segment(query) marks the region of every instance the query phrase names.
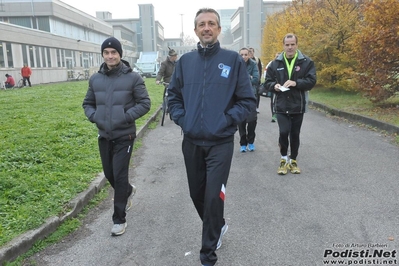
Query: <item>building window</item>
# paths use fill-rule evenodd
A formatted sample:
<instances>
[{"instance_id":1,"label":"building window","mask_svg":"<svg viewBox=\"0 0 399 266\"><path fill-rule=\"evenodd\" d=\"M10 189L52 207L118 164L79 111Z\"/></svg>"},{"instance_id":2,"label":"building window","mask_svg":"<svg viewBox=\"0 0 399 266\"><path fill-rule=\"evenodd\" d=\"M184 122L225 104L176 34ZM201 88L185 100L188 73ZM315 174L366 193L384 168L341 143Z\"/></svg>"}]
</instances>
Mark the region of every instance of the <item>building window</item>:
<instances>
[{"instance_id":1,"label":"building window","mask_svg":"<svg viewBox=\"0 0 399 266\"><path fill-rule=\"evenodd\" d=\"M72 51L70 50L65 50L65 56L68 57L72 57Z\"/></svg>"},{"instance_id":2,"label":"building window","mask_svg":"<svg viewBox=\"0 0 399 266\"><path fill-rule=\"evenodd\" d=\"M89 68L89 53L85 52L83 53L81 53L81 57L82 61L81 66L86 69Z\"/></svg>"},{"instance_id":3,"label":"building window","mask_svg":"<svg viewBox=\"0 0 399 266\"><path fill-rule=\"evenodd\" d=\"M16 25L22 26L23 27L32 28L30 17L10 17L9 19L9 23Z\"/></svg>"},{"instance_id":4,"label":"building window","mask_svg":"<svg viewBox=\"0 0 399 266\"><path fill-rule=\"evenodd\" d=\"M57 49L57 54L56 52L57 56L57 67L63 67L62 51L61 49Z\"/></svg>"},{"instance_id":5,"label":"building window","mask_svg":"<svg viewBox=\"0 0 399 266\"><path fill-rule=\"evenodd\" d=\"M26 64L31 65L29 64L28 53L28 48L29 48L28 46L23 44L22 47L22 53L23 59L23 63Z\"/></svg>"},{"instance_id":6,"label":"building window","mask_svg":"<svg viewBox=\"0 0 399 266\"><path fill-rule=\"evenodd\" d=\"M71 50L65 50L65 57L66 67L69 69L71 69L76 66L75 63L76 61L74 59L73 54Z\"/></svg>"},{"instance_id":7,"label":"building window","mask_svg":"<svg viewBox=\"0 0 399 266\"><path fill-rule=\"evenodd\" d=\"M48 48L45 48L46 53L47 67L52 67L51 58L50 52L50 48L46 47Z\"/></svg>"},{"instance_id":8,"label":"building window","mask_svg":"<svg viewBox=\"0 0 399 266\"><path fill-rule=\"evenodd\" d=\"M50 28L49 17L38 17L37 20L38 25L38 29L43 31L50 32Z\"/></svg>"},{"instance_id":9,"label":"building window","mask_svg":"<svg viewBox=\"0 0 399 266\"><path fill-rule=\"evenodd\" d=\"M42 66L42 56L41 58L42 52L42 47L36 47L35 52L37 64L36 63L37 67L41 68Z\"/></svg>"},{"instance_id":10,"label":"building window","mask_svg":"<svg viewBox=\"0 0 399 266\"><path fill-rule=\"evenodd\" d=\"M3 44L4 43L0 42L0 68L4 68L5 66L5 61L3 48Z\"/></svg>"},{"instance_id":11,"label":"building window","mask_svg":"<svg viewBox=\"0 0 399 266\"><path fill-rule=\"evenodd\" d=\"M34 17L32 20L32 28L34 29L38 29L37 21Z\"/></svg>"},{"instance_id":12,"label":"building window","mask_svg":"<svg viewBox=\"0 0 399 266\"><path fill-rule=\"evenodd\" d=\"M33 46L29 46L29 56L31 64L32 67L36 67L36 61L34 59L35 47Z\"/></svg>"},{"instance_id":13,"label":"building window","mask_svg":"<svg viewBox=\"0 0 399 266\"><path fill-rule=\"evenodd\" d=\"M12 53L12 47L11 43L6 43L6 50L8 65L9 68L13 68L14 67Z\"/></svg>"},{"instance_id":14,"label":"building window","mask_svg":"<svg viewBox=\"0 0 399 266\"><path fill-rule=\"evenodd\" d=\"M72 69L73 67L73 60L70 58L66 58L66 63L67 69Z\"/></svg>"}]
</instances>

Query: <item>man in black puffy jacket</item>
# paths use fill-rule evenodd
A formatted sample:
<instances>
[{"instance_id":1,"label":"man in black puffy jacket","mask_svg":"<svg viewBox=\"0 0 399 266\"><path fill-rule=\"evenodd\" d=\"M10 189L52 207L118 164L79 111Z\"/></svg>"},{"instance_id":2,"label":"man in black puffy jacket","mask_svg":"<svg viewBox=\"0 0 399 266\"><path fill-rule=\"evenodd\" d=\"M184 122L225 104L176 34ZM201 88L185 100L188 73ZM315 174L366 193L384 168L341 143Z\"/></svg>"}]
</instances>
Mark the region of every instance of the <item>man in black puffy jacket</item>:
<instances>
[{"instance_id":1,"label":"man in black puffy jacket","mask_svg":"<svg viewBox=\"0 0 399 266\"><path fill-rule=\"evenodd\" d=\"M104 59L99 71L90 77L88 90L83 102L83 106L85 114L91 123L95 123L98 129L98 143L104 174L110 184L114 189L114 212L112 218L114 224L111 230L111 235L116 236L123 234L127 225L126 220L126 212L132 205L131 199L135 192L136 188L129 183L128 173L130 160L133 147L133 143L136 136L136 127L135 120L146 114L150 109L151 102L142 77L137 73L133 72L128 62L121 59L122 55L122 47L119 41L115 37L110 37L104 41L101 47L101 53Z\"/></svg>"},{"instance_id":2,"label":"man in black puffy jacket","mask_svg":"<svg viewBox=\"0 0 399 266\"><path fill-rule=\"evenodd\" d=\"M306 110L308 93L316 84L316 71L314 63L309 57L301 53L298 49L298 40L296 35L289 33L283 39L283 46L284 52L277 57L270 65L267 69L265 82L266 90L271 91L275 94L273 106L279 127L279 144L281 156L280 163L277 173L281 175L286 175L289 169L292 174L300 174L301 171L297 164L297 158L300 142L300 132L304 114ZM291 146L291 153L288 159L288 147Z\"/></svg>"}]
</instances>

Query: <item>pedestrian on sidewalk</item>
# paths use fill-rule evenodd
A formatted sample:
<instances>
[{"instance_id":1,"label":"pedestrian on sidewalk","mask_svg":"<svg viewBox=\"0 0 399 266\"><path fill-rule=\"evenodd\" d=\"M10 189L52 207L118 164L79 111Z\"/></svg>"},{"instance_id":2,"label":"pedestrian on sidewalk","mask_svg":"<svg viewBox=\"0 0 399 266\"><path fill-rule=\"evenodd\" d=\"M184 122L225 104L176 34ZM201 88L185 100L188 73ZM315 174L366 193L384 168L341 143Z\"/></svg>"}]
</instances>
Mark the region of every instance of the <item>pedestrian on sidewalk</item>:
<instances>
[{"instance_id":1,"label":"pedestrian on sidewalk","mask_svg":"<svg viewBox=\"0 0 399 266\"><path fill-rule=\"evenodd\" d=\"M23 79L23 84L24 88L26 86L26 82L28 82L29 86L30 87L31 87L31 83L30 78L32 74L32 71L30 67L26 64L24 64L24 65L21 69L21 75Z\"/></svg>"},{"instance_id":2,"label":"pedestrian on sidewalk","mask_svg":"<svg viewBox=\"0 0 399 266\"><path fill-rule=\"evenodd\" d=\"M122 47L120 41L113 37L110 37L103 42L101 46L101 52L104 62L100 67L99 72L94 74L90 77L88 90L83 102L84 111L89 121L96 124L98 129L98 142L100 155L104 174L110 184L114 189L114 210L112 218L114 224L111 230L111 235L116 236L123 234L127 225L126 218L126 213L132 206L132 197L135 193L136 188L130 184L128 173L133 146L136 135L136 127L135 120L146 114L150 109L151 102L146 87L142 78L139 74L133 71L128 62L122 59Z\"/></svg>"},{"instance_id":3,"label":"pedestrian on sidewalk","mask_svg":"<svg viewBox=\"0 0 399 266\"><path fill-rule=\"evenodd\" d=\"M261 76L263 65L260 59L261 58L256 57L255 54L255 50L253 47L249 47L251 48L248 48L250 57L256 64L258 69L259 74L259 78L258 83L256 87L258 88L260 86L261 82ZM260 96L261 95L256 92L257 104L256 112L259 113Z\"/></svg>"},{"instance_id":4,"label":"pedestrian on sidewalk","mask_svg":"<svg viewBox=\"0 0 399 266\"><path fill-rule=\"evenodd\" d=\"M300 132L304 116L307 106L307 93L316 85L316 71L314 63L310 58L302 53L298 48L298 37L290 32L283 37L283 46L284 52L281 54L271 63L266 72L266 78L265 82L266 90L273 91L275 95L274 104L274 110L277 116L277 120L279 127L279 143L281 158L277 173L281 175L286 175L289 169L292 174L300 174L301 171L297 164L297 159L300 142ZM289 145L291 153L288 158L288 153Z\"/></svg>"},{"instance_id":5,"label":"pedestrian on sidewalk","mask_svg":"<svg viewBox=\"0 0 399 266\"><path fill-rule=\"evenodd\" d=\"M169 49L167 59L162 62L160 68L156 77L156 84L159 85L162 81L166 83L169 83L175 67L175 64L178 58L178 55L174 49Z\"/></svg>"},{"instance_id":6,"label":"pedestrian on sidewalk","mask_svg":"<svg viewBox=\"0 0 399 266\"><path fill-rule=\"evenodd\" d=\"M255 131L257 123L257 111L255 111L250 113L250 114L245 121L241 122L238 126L240 138L240 152L246 152L248 148L251 152L255 150L255 146L254 144L256 135ZM258 67L255 61L250 59L250 52L248 48L243 48L238 52L244 60L246 65L247 71L249 75L253 91L255 98L257 95L257 89L259 85L259 79L260 75L258 69Z\"/></svg>"},{"instance_id":7,"label":"pedestrian on sidewalk","mask_svg":"<svg viewBox=\"0 0 399 266\"><path fill-rule=\"evenodd\" d=\"M182 128L183 134L182 150L187 174L190 196L203 223L202 232L202 247L200 251L200 260L203 265L214 265L217 260L216 250L221 246L222 237L227 230L228 226L224 218L224 206L226 186L230 170L234 146L234 135L237 130L237 125L246 119L249 114L256 110L256 101L244 61L237 52L232 51L221 48L218 37L221 32L220 15L212 8L203 8L196 13L194 30L199 39L197 50L186 53L178 60L169 86L168 103L171 116L174 122Z\"/></svg>"},{"instance_id":8,"label":"pedestrian on sidewalk","mask_svg":"<svg viewBox=\"0 0 399 266\"><path fill-rule=\"evenodd\" d=\"M270 105L272 117L271 122L273 122L273 123L277 121L276 115L274 111L273 103L274 99L274 95L273 90L272 91L268 91L270 92L270 98L268 93L268 96L270 99ZM279 51L277 54L276 52L274 59L269 62L265 68L264 77L266 81L266 75L267 69L270 65L272 61L278 57L281 53Z\"/></svg>"}]
</instances>

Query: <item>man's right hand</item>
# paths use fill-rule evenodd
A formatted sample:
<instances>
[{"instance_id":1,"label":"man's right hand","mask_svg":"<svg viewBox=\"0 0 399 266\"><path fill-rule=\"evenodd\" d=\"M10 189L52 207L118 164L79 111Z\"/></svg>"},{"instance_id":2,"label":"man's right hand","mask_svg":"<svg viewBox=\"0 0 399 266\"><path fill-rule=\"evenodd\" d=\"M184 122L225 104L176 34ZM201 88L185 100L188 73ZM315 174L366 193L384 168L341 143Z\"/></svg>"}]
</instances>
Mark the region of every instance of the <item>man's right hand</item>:
<instances>
[{"instance_id":1,"label":"man's right hand","mask_svg":"<svg viewBox=\"0 0 399 266\"><path fill-rule=\"evenodd\" d=\"M160 81L157 80L156 83L158 86L160 83Z\"/></svg>"}]
</instances>

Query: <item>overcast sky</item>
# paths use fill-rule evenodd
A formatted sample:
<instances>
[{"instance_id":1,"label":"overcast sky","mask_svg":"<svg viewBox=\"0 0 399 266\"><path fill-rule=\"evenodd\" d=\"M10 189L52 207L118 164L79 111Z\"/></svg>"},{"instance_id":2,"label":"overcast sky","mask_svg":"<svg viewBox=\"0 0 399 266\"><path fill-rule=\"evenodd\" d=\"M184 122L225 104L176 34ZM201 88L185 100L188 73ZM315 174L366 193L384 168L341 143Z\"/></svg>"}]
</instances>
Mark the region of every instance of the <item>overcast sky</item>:
<instances>
[{"instance_id":1,"label":"overcast sky","mask_svg":"<svg viewBox=\"0 0 399 266\"><path fill-rule=\"evenodd\" d=\"M151 3L154 7L155 16L155 20L158 20L164 28L164 36L167 38L175 38L179 37L182 29L182 17L183 19L183 30L185 35L189 35L196 38L193 30L195 13L201 8L206 7L217 9L236 9L241 6L243 6L244 0L226 0L222 1L218 0L202 0L198 1L184 0L116 0L104 1L82 0L61 0L61 1L90 15L95 17L96 11L108 11L112 13L112 19L129 18L139 18L139 11L138 4L147 4Z\"/></svg>"}]
</instances>

